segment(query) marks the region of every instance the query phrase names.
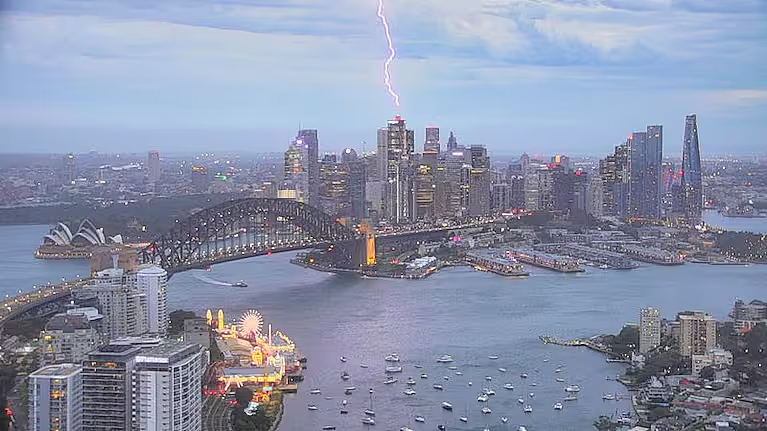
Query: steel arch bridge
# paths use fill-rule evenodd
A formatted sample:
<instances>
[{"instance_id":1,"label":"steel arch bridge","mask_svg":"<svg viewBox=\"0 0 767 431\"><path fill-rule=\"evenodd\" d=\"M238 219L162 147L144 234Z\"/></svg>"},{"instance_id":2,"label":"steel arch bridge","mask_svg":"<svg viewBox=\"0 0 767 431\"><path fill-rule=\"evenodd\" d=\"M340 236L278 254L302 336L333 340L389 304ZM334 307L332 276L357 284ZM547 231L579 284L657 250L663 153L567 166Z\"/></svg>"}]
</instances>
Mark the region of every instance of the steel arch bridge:
<instances>
[{"instance_id":1,"label":"steel arch bridge","mask_svg":"<svg viewBox=\"0 0 767 431\"><path fill-rule=\"evenodd\" d=\"M358 238L357 233L320 210L303 203L287 199L245 198L230 201L204 209L185 219L177 220L172 229L155 239L139 253L140 262L158 264L171 274L189 269L206 267L211 264L240 259L271 253L315 247L327 244L348 243Z\"/></svg>"}]
</instances>

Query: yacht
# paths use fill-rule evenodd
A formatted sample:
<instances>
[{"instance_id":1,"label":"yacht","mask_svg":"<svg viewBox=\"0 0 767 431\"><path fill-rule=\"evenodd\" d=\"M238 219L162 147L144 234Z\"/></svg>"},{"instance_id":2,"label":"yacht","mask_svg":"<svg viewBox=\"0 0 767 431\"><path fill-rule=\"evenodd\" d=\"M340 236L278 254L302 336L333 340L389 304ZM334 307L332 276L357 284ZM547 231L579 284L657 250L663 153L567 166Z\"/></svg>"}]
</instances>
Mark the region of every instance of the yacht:
<instances>
[{"instance_id":1,"label":"yacht","mask_svg":"<svg viewBox=\"0 0 767 431\"><path fill-rule=\"evenodd\" d=\"M391 375L384 380L384 384L388 385L391 384L395 383L399 380Z\"/></svg>"},{"instance_id":2,"label":"yacht","mask_svg":"<svg viewBox=\"0 0 767 431\"><path fill-rule=\"evenodd\" d=\"M401 373L403 370L401 366L389 366L391 367L386 367L385 370L386 373Z\"/></svg>"},{"instance_id":3,"label":"yacht","mask_svg":"<svg viewBox=\"0 0 767 431\"><path fill-rule=\"evenodd\" d=\"M428 377L429 376L425 373L422 373L420 376L421 379L427 379Z\"/></svg>"},{"instance_id":4,"label":"yacht","mask_svg":"<svg viewBox=\"0 0 767 431\"><path fill-rule=\"evenodd\" d=\"M233 283L232 284L233 287L248 287L248 284L241 280L242 281L240 281Z\"/></svg>"},{"instance_id":5,"label":"yacht","mask_svg":"<svg viewBox=\"0 0 767 431\"><path fill-rule=\"evenodd\" d=\"M415 416L414 420L417 422L421 423L425 423L425 418L421 416Z\"/></svg>"},{"instance_id":6,"label":"yacht","mask_svg":"<svg viewBox=\"0 0 767 431\"><path fill-rule=\"evenodd\" d=\"M458 367L456 366L449 366L448 369L451 370L457 370Z\"/></svg>"},{"instance_id":7,"label":"yacht","mask_svg":"<svg viewBox=\"0 0 767 431\"><path fill-rule=\"evenodd\" d=\"M532 392L530 392L529 395L530 398L534 398L535 396L536 395Z\"/></svg>"},{"instance_id":8,"label":"yacht","mask_svg":"<svg viewBox=\"0 0 767 431\"><path fill-rule=\"evenodd\" d=\"M506 368L500 367L502 368L498 368L498 371L504 373L507 371Z\"/></svg>"},{"instance_id":9,"label":"yacht","mask_svg":"<svg viewBox=\"0 0 767 431\"><path fill-rule=\"evenodd\" d=\"M560 383L566 382L565 381L565 379L561 378L556 378L556 381Z\"/></svg>"},{"instance_id":10,"label":"yacht","mask_svg":"<svg viewBox=\"0 0 767 431\"><path fill-rule=\"evenodd\" d=\"M548 358L544 358L543 361L545 363L549 362L549 359Z\"/></svg>"},{"instance_id":11,"label":"yacht","mask_svg":"<svg viewBox=\"0 0 767 431\"><path fill-rule=\"evenodd\" d=\"M345 381L350 379L350 375L346 372L343 372L341 376L342 380L344 380Z\"/></svg>"},{"instance_id":12,"label":"yacht","mask_svg":"<svg viewBox=\"0 0 767 431\"><path fill-rule=\"evenodd\" d=\"M510 383L508 383L504 385L504 388L508 390L514 390L514 386Z\"/></svg>"},{"instance_id":13,"label":"yacht","mask_svg":"<svg viewBox=\"0 0 767 431\"><path fill-rule=\"evenodd\" d=\"M362 423L365 425L375 425L375 421L373 418L369 417L366 417L362 419Z\"/></svg>"},{"instance_id":14,"label":"yacht","mask_svg":"<svg viewBox=\"0 0 767 431\"><path fill-rule=\"evenodd\" d=\"M464 375L463 374L461 371L457 371L456 370L455 375L460 376Z\"/></svg>"},{"instance_id":15,"label":"yacht","mask_svg":"<svg viewBox=\"0 0 767 431\"><path fill-rule=\"evenodd\" d=\"M414 368L419 369L423 368L423 366L419 364L415 364L414 367Z\"/></svg>"},{"instance_id":16,"label":"yacht","mask_svg":"<svg viewBox=\"0 0 767 431\"><path fill-rule=\"evenodd\" d=\"M367 409L363 411L364 414L370 417L371 416L375 416L375 412L371 409Z\"/></svg>"},{"instance_id":17,"label":"yacht","mask_svg":"<svg viewBox=\"0 0 767 431\"><path fill-rule=\"evenodd\" d=\"M353 391L349 390L345 390L345 395L352 395Z\"/></svg>"},{"instance_id":18,"label":"yacht","mask_svg":"<svg viewBox=\"0 0 767 431\"><path fill-rule=\"evenodd\" d=\"M411 395L415 395L416 393L415 391L411 389L408 389L403 392L404 394L409 396Z\"/></svg>"},{"instance_id":19,"label":"yacht","mask_svg":"<svg viewBox=\"0 0 767 431\"><path fill-rule=\"evenodd\" d=\"M437 359L437 362L440 363L447 363L454 362L454 360L452 356L450 355L442 355L441 357Z\"/></svg>"},{"instance_id":20,"label":"yacht","mask_svg":"<svg viewBox=\"0 0 767 431\"><path fill-rule=\"evenodd\" d=\"M445 425L440 424L440 425L437 426L437 429L441 431L445 431L446 429Z\"/></svg>"},{"instance_id":21,"label":"yacht","mask_svg":"<svg viewBox=\"0 0 767 431\"><path fill-rule=\"evenodd\" d=\"M497 393L492 389L487 389L484 391L486 395L491 396L495 395Z\"/></svg>"},{"instance_id":22,"label":"yacht","mask_svg":"<svg viewBox=\"0 0 767 431\"><path fill-rule=\"evenodd\" d=\"M580 387L577 385L571 385L564 388L565 392L574 393L578 392L580 391Z\"/></svg>"},{"instance_id":23,"label":"yacht","mask_svg":"<svg viewBox=\"0 0 767 431\"><path fill-rule=\"evenodd\" d=\"M334 426L325 426L321 429L326 430L336 430L336 427Z\"/></svg>"},{"instance_id":24,"label":"yacht","mask_svg":"<svg viewBox=\"0 0 767 431\"><path fill-rule=\"evenodd\" d=\"M500 419L503 424L504 422L504 424L508 422L508 418L506 417L501 417Z\"/></svg>"},{"instance_id":25,"label":"yacht","mask_svg":"<svg viewBox=\"0 0 767 431\"><path fill-rule=\"evenodd\" d=\"M466 423L468 422L468 418L465 416L458 417L460 418L458 419L462 422Z\"/></svg>"},{"instance_id":26,"label":"yacht","mask_svg":"<svg viewBox=\"0 0 767 431\"><path fill-rule=\"evenodd\" d=\"M490 408L486 406L482 408L481 411L484 414L491 414L492 412Z\"/></svg>"},{"instance_id":27,"label":"yacht","mask_svg":"<svg viewBox=\"0 0 767 431\"><path fill-rule=\"evenodd\" d=\"M444 410L452 411L453 409L453 405L448 402L442 402L442 404L441 405Z\"/></svg>"},{"instance_id":28,"label":"yacht","mask_svg":"<svg viewBox=\"0 0 767 431\"><path fill-rule=\"evenodd\" d=\"M340 357L340 361L345 363L345 361L346 363L348 359L346 357L342 356Z\"/></svg>"},{"instance_id":29,"label":"yacht","mask_svg":"<svg viewBox=\"0 0 767 431\"><path fill-rule=\"evenodd\" d=\"M490 358L488 359L495 360L499 359L499 356L495 355L491 355L487 357Z\"/></svg>"},{"instance_id":30,"label":"yacht","mask_svg":"<svg viewBox=\"0 0 767 431\"><path fill-rule=\"evenodd\" d=\"M342 409L341 411L340 409L340 414L348 414L348 410L344 409Z\"/></svg>"},{"instance_id":31,"label":"yacht","mask_svg":"<svg viewBox=\"0 0 767 431\"><path fill-rule=\"evenodd\" d=\"M345 398L342 402L342 405L345 406L349 403L348 402Z\"/></svg>"},{"instance_id":32,"label":"yacht","mask_svg":"<svg viewBox=\"0 0 767 431\"><path fill-rule=\"evenodd\" d=\"M563 398L563 401L576 401L578 399L577 396L571 395L572 396L567 396Z\"/></svg>"},{"instance_id":33,"label":"yacht","mask_svg":"<svg viewBox=\"0 0 767 431\"><path fill-rule=\"evenodd\" d=\"M357 388L354 386L348 386L350 387L345 387L344 390L350 392L355 391Z\"/></svg>"},{"instance_id":34,"label":"yacht","mask_svg":"<svg viewBox=\"0 0 767 431\"><path fill-rule=\"evenodd\" d=\"M401 426L400 431L414 431L411 428L407 427L402 427Z\"/></svg>"},{"instance_id":35,"label":"yacht","mask_svg":"<svg viewBox=\"0 0 767 431\"><path fill-rule=\"evenodd\" d=\"M367 364L360 364L360 368L361 368L365 369L369 367Z\"/></svg>"},{"instance_id":36,"label":"yacht","mask_svg":"<svg viewBox=\"0 0 767 431\"><path fill-rule=\"evenodd\" d=\"M323 398L326 400L331 400L334 398L331 396L327 396Z\"/></svg>"},{"instance_id":37,"label":"yacht","mask_svg":"<svg viewBox=\"0 0 767 431\"><path fill-rule=\"evenodd\" d=\"M470 381L469 383L468 381L468 386L470 386L471 387L473 383Z\"/></svg>"},{"instance_id":38,"label":"yacht","mask_svg":"<svg viewBox=\"0 0 767 431\"><path fill-rule=\"evenodd\" d=\"M604 394L602 397L603 400L614 400L616 399L615 394Z\"/></svg>"},{"instance_id":39,"label":"yacht","mask_svg":"<svg viewBox=\"0 0 767 431\"><path fill-rule=\"evenodd\" d=\"M553 407L554 407L555 410L561 410L563 409L563 405L561 403L557 402L558 403L555 403Z\"/></svg>"},{"instance_id":40,"label":"yacht","mask_svg":"<svg viewBox=\"0 0 767 431\"><path fill-rule=\"evenodd\" d=\"M528 405L524 407L524 413L532 413L533 409L532 406Z\"/></svg>"},{"instance_id":41,"label":"yacht","mask_svg":"<svg viewBox=\"0 0 767 431\"><path fill-rule=\"evenodd\" d=\"M400 359L397 353L392 353L392 354L385 357L385 361L388 362L400 362Z\"/></svg>"},{"instance_id":42,"label":"yacht","mask_svg":"<svg viewBox=\"0 0 767 431\"><path fill-rule=\"evenodd\" d=\"M522 398L518 398L518 400L517 400L519 404L524 404L525 402L526 401Z\"/></svg>"},{"instance_id":43,"label":"yacht","mask_svg":"<svg viewBox=\"0 0 767 431\"><path fill-rule=\"evenodd\" d=\"M443 376L443 380L447 380L445 381L449 380L449 377L448 376Z\"/></svg>"},{"instance_id":44,"label":"yacht","mask_svg":"<svg viewBox=\"0 0 767 431\"><path fill-rule=\"evenodd\" d=\"M314 395L319 394L321 394L321 390L319 389L311 389L309 393Z\"/></svg>"},{"instance_id":45,"label":"yacht","mask_svg":"<svg viewBox=\"0 0 767 431\"><path fill-rule=\"evenodd\" d=\"M561 368L557 368L553 371L556 373L558 373L562 372L562 369Z\"/></svg>"},{"instance_id":46,"label":"yacht","mask_svg":"<svg viewBox=\"0 0 767 431\"><path fill-rule=\"evenodd\" d=\"M486 376L485 379L487 381L492 381L492 377L490 376Z\"/></svg>"},{"instance_id":47,"label":"yacht","mask_svg":"<svg viewBox=\"0 0 767 431\"><path fill-rule=\"evenodd\" d=\"M526 373L522 373L521 372L520 377L524 379L527 378L528 378L528 374Z\"/></svg>"},{"instance_id":48,"label":"yacht","mask_svg":"<svg viewBox=\"0 0 767 431\"><path fill-rule=\"evenodd\" d=\"M318 410L318 407L316 405L310 404L308 406L308 410Z\"/></svg>"},{"instance_id":49,"label":"yacht","mask_svg":"<svg viewBox=\"0 0 767 431\"><path fill-rule=\"evenodd\" d=\"M487 402L489 398L488 397L487 395L483 394L482 394L478 396L477 401L480 402Z\"/></svg>"},{"instance_id":50,"label":"yacht","mask_svg":"<svg viewBox=\"0 0 767 431\"><path fill-rule=\"evenodd\" d=\"M519 426L518 429L518 431L527 431L526 427L522 426Z\"/></svg>"},{"instance_id":51,"label":"yacht","mask_svg":"<svg viewBox=\"0 0 767 431\"><path fill-rule=\"evenodd\" d=\"M406 384L410 386L415 385L416 385L416 381L411 377L410 376L406 382Z\"/></svg>"},{"instance_id":52,"label":"yacht","mask_svg":"<svg viewBox=\"0 0 767 431\"><path fill-rule=\"evenodd\" d=\"M439 384L433 384L433 388L437 390L443 390L443 386Z\"/></svg>"}]
</instances>

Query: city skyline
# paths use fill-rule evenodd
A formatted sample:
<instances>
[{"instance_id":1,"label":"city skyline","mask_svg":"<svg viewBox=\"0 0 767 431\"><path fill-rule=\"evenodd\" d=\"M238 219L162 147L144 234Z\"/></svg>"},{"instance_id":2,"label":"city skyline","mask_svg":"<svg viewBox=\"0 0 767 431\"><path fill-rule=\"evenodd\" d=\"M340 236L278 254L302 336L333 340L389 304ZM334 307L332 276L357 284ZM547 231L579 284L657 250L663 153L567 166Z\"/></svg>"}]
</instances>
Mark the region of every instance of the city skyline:
<instances>
[{"instance_id":1,"label":"city skyline","mask_svg":"<svg viewBox=\"0 0 767 431\"><path fill-rule=\"evenodd\" d=\"M381 65L387 52L375 11L376 3L344 1L320 8L310 2L265 6L258 2L190 3L139 7L118 0L95 5L52 0L8 3L2 19L7 24L0 63L5 76L0 91L0 136L7 144L0 151L68 152L113 151L129 146L138 150L220 149L280 152L295 133L297 123L321 131L327 149L360 148L360 140L372 147L380 121L400 113L419 134L428 124L455 131L465 145L484 144L496 154L540 153L601 154L646 123L664 125L666 149L681 148L683 126L678 119L693 112L698 115L706 154L763 152L761 119L767 111L767 91L760 77L765 75L765 8L758 0L722 5L708 1L648 2L639 7L622 1L566 2L501 1L485 9L464 2L434 1L407 6L402 0L386 2L398 56L392 64L392 77L402 98L402 109L394 110L381 81Z\"/></svg>"}]
</instances>

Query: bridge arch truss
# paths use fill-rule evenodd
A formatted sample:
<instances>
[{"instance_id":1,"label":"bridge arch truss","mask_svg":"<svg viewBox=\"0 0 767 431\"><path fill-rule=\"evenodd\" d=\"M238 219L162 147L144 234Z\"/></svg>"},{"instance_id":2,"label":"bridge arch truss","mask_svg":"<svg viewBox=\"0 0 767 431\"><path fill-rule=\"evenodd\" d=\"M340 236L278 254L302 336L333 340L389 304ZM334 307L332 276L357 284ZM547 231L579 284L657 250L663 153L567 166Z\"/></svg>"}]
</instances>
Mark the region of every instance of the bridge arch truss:
<instances>
[{"instance_id":1,"label":"bridge arch truss","mask_svg":"<svg viewBox=\"0 0 767 431\"><path fill-rule=\"evenodd\" d=\"M216 263L269 253L314 247L324 244L348 241L357 237L355 232L320 210L300 202L286 199L246 198L226 202L197 212L185 219L176 220L172 229L155 239L139 253L141 263L155 263L172 273Z\"/></svg>"}]
</instances>

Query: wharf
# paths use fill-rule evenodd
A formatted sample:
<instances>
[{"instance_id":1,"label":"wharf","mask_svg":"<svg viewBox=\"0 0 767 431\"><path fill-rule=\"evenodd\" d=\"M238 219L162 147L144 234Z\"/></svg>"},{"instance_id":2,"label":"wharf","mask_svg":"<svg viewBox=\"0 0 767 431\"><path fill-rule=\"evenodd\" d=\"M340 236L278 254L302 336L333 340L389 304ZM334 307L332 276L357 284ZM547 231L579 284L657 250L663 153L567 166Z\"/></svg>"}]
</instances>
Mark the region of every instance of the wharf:
<instances>
[{"instance_id":1,"label":"wharf","mask_svg":"<svg viewBox=\"0 0 767 431\"><path fill-rule=\"evenodd\" d=\"M675 254L661 249L646 247L635 245L625 245L621 247L621 251L635 259L645 262L660 265L671 266L684 264L685 262Z\"/></svg>"},{"instance_id":2,"label":"wharf","mask_svg":"<svg viewBox=\"0 0 767 431\"><path fill-rule=\"evenodd\" d=\"M523 266L517 262L504 257L500 257L490 252L468 252L465 257L466 262L478 270L491 272L498 275L505 276L528 276L529 272L525 271Z\"/></svg>"},{"instance_id":3,"label":"wharf","mask_svg":"<svg viewBox=\"0 0 767 431\"><path fill-rule=\"evenodd\" d=\"M569 256L578 259L582 259L599 264L604 265L612 269L633 269L639 266L628 257L620 253L591 247L573 243L553 243L551 244L543 244L536 246L536 248L545 251Z\"/></svg>"},{"instance_id":4,"label":"wharf","mask_svg":"<svg viewBox=\"0 0 767 431\"><path fill-rule=\"evenodd\" d=\"M586 347L590 349L607 355L611 357L618 356L604 345L599 344L587 339L581 339L565 340L550 336L543 336L543 335L538 338L545 344L551 344L563 346L579 347L580 346Z\"/></svg>"},{"instance_id":5,"label":"wharf","mask_svg":"<svg viewBox=\"0 0 767 431\"><path fill-rule=\"evenodd\" d=\"M528 249L511 249L506 252L506 256L527 264L564 273L570 273L585 272L578 263L570 259L552 255L537 251Z\"/></svg>"}]
</instances>

